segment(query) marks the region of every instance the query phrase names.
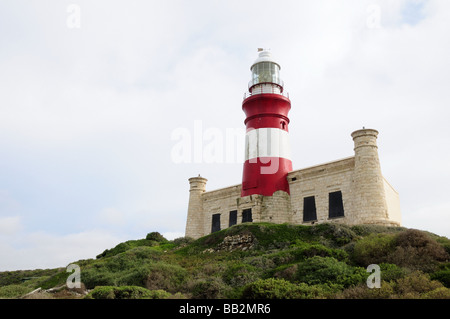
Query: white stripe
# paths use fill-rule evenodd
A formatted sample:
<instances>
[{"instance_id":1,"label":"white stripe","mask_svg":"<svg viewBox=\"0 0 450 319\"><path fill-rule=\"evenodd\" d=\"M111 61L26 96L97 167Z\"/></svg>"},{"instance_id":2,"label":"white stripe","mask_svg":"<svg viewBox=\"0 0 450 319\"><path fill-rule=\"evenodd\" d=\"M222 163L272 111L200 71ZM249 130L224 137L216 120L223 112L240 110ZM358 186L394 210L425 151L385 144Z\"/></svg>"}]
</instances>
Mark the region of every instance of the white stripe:
<instances>
[{"instance_id":1,"label":"white stripe","mask_svg":"<svg viewBox=\"0 0 450 319\"><path fill-rule=\"evenodd\" d=\"M246 143L245 160L253 159L259 157L274 157L285 158L291 160L291 152L288 132L277 128L260 128L258 129L251 130L246 133Z\"/></svg>"}]
</instances>

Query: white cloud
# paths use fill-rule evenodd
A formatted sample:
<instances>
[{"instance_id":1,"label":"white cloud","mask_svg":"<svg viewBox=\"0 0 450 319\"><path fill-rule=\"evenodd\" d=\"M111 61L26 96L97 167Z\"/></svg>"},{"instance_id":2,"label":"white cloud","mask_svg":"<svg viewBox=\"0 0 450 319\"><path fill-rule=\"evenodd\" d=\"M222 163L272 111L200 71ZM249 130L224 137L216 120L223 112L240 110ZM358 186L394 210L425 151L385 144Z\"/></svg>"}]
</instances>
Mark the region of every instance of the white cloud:
<instances>
[{"instance_id":1,"label":"white cloud","mask_svg":"<svg viewBox=\"0 0 450 319\"><path fill-rule=\"evenodd\" d=\"M445 202L432 206L422 207L416 210L411 211L406 213L404 218L404 226L410 228L414 228L429 231L438 235L443 236L450 238L449 226L450 224L450 202Z\"/></svg>"},{"instance_id":2,"label":"white cloud","mask_svg":"<svg viewBox=\"0 0 450 319\"><path fill-rule=\"evenodd\" d=\"M21 217L19 216L13 216L11 217L0 217L0 236L3 235L11 235L16 233L22 230Z\"/></svg>"},{"instance_id":3,"label":"white cloud","mask_svg":"<svg viewBox=\"0 0 450 319\"><path fill-rule=\"evenodd\" d=\"M161 234L166 238L166 239L171 240L182 237L186 236L185 235L185 234L181 232L165 232Z\"/></svg>"},{"instance_id":4,"label":"white cloud","mask_svg":"<svg viewBox=\"0 0 450 319\"><path fill-rule=\"evenodd\" d=\"M126 219L126 217L123 212L120 211L114 208L105 208L99 213L98 217L101 223L103 222L114 225L120 225L124 223Z\"/></svg>"},{"instance_id":5,"label":"white cloud","mask_svg":"<svg viewBox=\"0 0 450 319\"><path fill-rule=\"evenodd\" d=\"M36 232L21 234L18 236L3 237L0 246L0 271L20 269L39 269L65 267L70 263L82 259L94 258L106 249L113 247L124 240L108 232L100 230L90 230L82 232L64 235L59 235L42 232Z\"/></svg>"}]
</instances>

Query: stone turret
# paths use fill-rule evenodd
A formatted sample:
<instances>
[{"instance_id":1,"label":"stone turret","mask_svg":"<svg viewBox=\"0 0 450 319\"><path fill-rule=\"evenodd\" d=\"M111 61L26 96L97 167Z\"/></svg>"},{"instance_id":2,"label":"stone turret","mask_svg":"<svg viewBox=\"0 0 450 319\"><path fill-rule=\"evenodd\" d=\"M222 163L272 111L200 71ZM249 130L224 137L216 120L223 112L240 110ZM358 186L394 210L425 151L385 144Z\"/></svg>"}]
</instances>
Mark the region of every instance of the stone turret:
<instances>
[{"instance_id":1,"label":"stone turret","mask_svg":"<svg viewBox=\"0 0 450 319\"><path fill-rule=\"evenodd\" d=\"M355 161L352 190L353 200L352 211L354 215L351 219L353 224L384 224L388 225L392 223L388 219L388 214L384 184L384 180L382 174L378 154L377 139L378 131L371 129L362 129L353 132L351 135L354 141Z\"/></svg>"},{"instance_id":2,"label":"stone turret","mask_svg":"<svg viewBox=\"0 0 450 319\"><path fill-rule=\"evenodd\" d=\"M204 235L204 223L205 223L203 211L203 205L202 196L206 189L206 185L207 179L200 176L196 177L189 178L190 188L190 193L189 200L187 221L185 233L185 237L190 237L196 239Z\"/></svg>"}]
</instances>

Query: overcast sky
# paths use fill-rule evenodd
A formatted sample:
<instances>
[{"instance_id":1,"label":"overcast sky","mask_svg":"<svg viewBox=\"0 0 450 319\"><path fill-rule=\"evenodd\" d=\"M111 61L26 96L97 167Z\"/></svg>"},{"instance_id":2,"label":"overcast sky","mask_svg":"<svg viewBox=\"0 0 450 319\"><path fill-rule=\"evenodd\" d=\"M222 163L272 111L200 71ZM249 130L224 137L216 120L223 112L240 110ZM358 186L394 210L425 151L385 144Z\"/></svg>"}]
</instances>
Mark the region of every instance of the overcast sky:
<instances>
[{"instance_id":1,"label":"overcast sky","mask_svg":"<svg viewBox=\"0 0 450 319\"><path fill-rule=\"evenodd\" d=\"M79 259L91 258L122 241L143 238L151 231L158 231L170 239L184 235L189 193L188 178L200 174L208 179L207 190L241 183L242 163L240 149L244 142L242 100L259 47L268 48L281 66L281 75L292 102L290 133L294 170L354 155L351 132L364 127L379 130L378 147L383 174L400 194L403 226L426 230L450 238L450 35L450 0L259 1L209 0L120 1L2 0L0 4L0 270L47 268L64 266ZM190 153L179 154L180 139L188 133L191 139ZM207 156L213 140L223 142L223 155ZM227 132L234 132L237 138L231 138Z\"/></svg>"}]
</instances>

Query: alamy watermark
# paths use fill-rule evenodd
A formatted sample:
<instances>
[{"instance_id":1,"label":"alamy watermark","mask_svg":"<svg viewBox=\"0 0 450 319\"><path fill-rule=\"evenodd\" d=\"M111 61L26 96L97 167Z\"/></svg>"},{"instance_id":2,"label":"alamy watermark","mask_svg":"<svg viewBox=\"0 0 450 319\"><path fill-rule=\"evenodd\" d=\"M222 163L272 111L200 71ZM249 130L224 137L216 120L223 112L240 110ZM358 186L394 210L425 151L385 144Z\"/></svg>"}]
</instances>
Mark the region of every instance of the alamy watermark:
<instances>
[{"instance_id":1,"label":"alamy watermark","mask_svg":"<svg viewBox=\"0 0 450 319\"><path fill-rule=\"evenodd\" d=\"M67 6L66 11L68 15L66 19L66 24L67 28L72 29L77 29L81 28L81 9L80 5L76 4L71 4Z\"/></svg>"},{"instance_id":2,"label":"alamy watermark","mask_svg":"<svg viewBox=\"0 0 450 319\"><path fill-rule=\"evenodd\" d=\"M366 11L368 15L366 21L366 26L370 29L377 29L381 28L381 9L380 5L376 4L372 4L367 7Z\"/></svg>"},{"instance_id":3,"label":"alamy watermark","mask_svg":"<svg viewBox=\"0 0 450 319\"><path fill-rule=\"evenodd\" d=\"M68 277L66 281L66 284L69 289L80 288L81 288L81 270L79 266L75 264L71 264L67 266L66 271L70 273L71 273Z\"/></svg>"},{"instance_id":4,"label":"alamy watermark","mask_svg":"<svg viewBox=\"0 0 450 319\"><path fill-rule=\"evenodd\" d=\"M226 128L225 130L212 127L204 129L202 120L194 120L193 129L182 127L174 129L171 134L171 140L175 142L171 150L171 161L177 164L182 163L226 163L231 164L238 163L242 163L244 158L245 144L245 129L241 128Z\"/></svg>"},{"instance_id":5,"label":"alamy watermark","mask_svg":"<svg viewBox=\"0 0 450 319\"><path fill-rule=\"evenodd\" d=\"M260 164L260 174L274 174L278 172L280 165L279 157L284 157L280 154L288 155L289 143L287 139L287 132L281 133L271 128L263 128L258 130L251 128L247 128L247 132L258 132L253 134L247 133L245 128L227 128L223 129L211 127L204 129L202 120L195 120L192 128L180 127L173 130L171 134L171 139L174 143L171 150L171 158L172 162L178 164L182 163L231 164L242 163L247 160L251 164L256 163Z\"/></svg>"},{"instance_id":6,"label":"alamy watermark","mask_svg":"<svg viewBox=\"0 0 450 319\"><path fill-rule=\"evenodd\" d=\"M372 264L367 267L366 271L370 273L371 273L368 277L366 283L367 283L367 287L371 289L376 288L381 288L381 270L379 265L375 264Z\"/></svg>"}]
</instances>

